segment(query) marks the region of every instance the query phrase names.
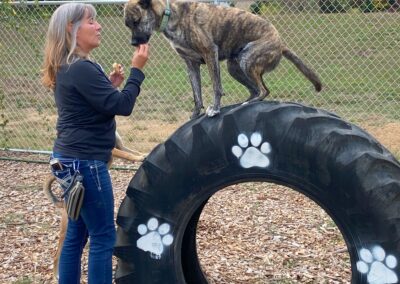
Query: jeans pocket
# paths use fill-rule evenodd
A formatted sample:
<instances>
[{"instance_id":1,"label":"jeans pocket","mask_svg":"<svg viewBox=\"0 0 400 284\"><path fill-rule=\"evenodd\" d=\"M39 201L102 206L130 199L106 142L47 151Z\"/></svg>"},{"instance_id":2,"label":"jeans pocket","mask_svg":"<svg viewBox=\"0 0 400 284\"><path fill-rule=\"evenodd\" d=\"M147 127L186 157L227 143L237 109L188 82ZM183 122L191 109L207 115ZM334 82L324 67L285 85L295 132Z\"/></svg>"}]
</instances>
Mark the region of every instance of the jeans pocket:
<instances>
[{"instance_id":1,"label":"jeans pocket","mask_svg":"<svg viewBox=\"0 0 400 284\"><path fill-rule=\"evenodd\" d=\"M101 171L103 171L105 166L105 162L96 160L94 161L89 166L89 170L90 168L91 175L95 183L98 190L100 191L102 190L101 183L100 174L101 176Z\"/></svg>"}]
</instances>

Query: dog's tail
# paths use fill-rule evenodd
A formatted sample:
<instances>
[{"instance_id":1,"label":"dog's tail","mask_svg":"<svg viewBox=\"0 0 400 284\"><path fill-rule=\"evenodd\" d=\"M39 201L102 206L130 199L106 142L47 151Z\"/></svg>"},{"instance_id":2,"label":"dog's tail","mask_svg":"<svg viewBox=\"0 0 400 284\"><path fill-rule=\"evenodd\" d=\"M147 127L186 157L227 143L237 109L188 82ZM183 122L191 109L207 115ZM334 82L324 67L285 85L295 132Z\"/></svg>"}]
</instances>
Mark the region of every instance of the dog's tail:
<instances>
[{"instance_id":1,"label":"dog's tail","mask_svg":"<svg viewBox=\"0 0 400 284\"><path fill-rule=\"evenodd\" d=\"M317 74L303 63L301 59L294 53L287 48L285 47L282 52L283 56L292 62L303 74L306 78L310 80L315 87L315 90L318 92L322 90L322 84Z\"/></svg>"},{"instance_id":2,"label":"dog's tail","mask_svg":"<svg viewBox=\"0 0 400 284\"><path fill-rule=\"evenodd\" d=\"M48 199L52 202L51 203L57 207L62 208L63 206L63 202L56 197L53 193L51 187L52 187L52 183L57 179L51 174L49 174L46 178L43 184L43 190Z\"/></svg>"}]
</instances>

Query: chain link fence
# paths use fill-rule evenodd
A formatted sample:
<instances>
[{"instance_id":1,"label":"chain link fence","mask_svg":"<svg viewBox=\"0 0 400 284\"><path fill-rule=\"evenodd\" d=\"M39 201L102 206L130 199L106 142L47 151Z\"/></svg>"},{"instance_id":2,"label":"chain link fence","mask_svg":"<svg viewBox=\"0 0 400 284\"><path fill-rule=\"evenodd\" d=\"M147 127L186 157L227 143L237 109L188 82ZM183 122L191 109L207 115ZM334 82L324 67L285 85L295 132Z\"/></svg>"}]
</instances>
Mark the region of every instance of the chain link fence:
<instances>
[{"instance_id":1,"label":"chain link fence","mask_svg":"<svg viewBox=\"0 0 400 284\"><path fill-rule=\"evenodd\" d=\"M276 26L284 42L292 50L321 77L324 87L322 93L316 93L312 86L288 60L283 59L275 71L265 75L264 79L271 92L269 100L298 102L335 112L347 120L357 123L383 123L400 120L400 0L258 0L254 1L208 1L214 4L235 6L266 18ZM0 148L32 150L50 150L55 136L56 110L52 94L39 84L45 36L50 15L61 2L52 1L11 3L2 0L0 13ZM128 146L144 152L150 151L155 145L165 140L172 132L189 119L193 106L192 92L184 63L161 34L156 33L151 40L151 58L145 68L146 79L133 114L128 117L117 117L118 128ZM98 20L103 28L102 45L93 52L93 58L102 65L106 72L110 72L114 61L128 67L134 49L130 45L130 33L123 23L123 2L93 2L98 12ZM225 64L222 63L222 82L226 96L222 100L223 105L241 102L248 98L248 91L228 75ZM202 71L202 83L205 106L212 105L212 86L204 65Z\"/></svg>"}]
</instances>

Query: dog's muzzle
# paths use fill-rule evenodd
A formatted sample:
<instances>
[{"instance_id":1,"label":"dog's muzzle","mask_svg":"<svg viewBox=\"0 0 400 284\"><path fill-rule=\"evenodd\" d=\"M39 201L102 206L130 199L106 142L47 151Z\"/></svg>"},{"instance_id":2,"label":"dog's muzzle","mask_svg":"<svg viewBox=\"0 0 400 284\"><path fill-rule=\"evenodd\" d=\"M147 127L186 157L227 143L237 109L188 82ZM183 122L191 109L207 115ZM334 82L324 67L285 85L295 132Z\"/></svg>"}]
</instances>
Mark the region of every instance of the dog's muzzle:
<instances>
[{"instance_id":1,"label":"dog's muzzle","mask_svg":"<svg viewBox=\"0 0 400 284\"><path fill-rule=\"evenodd\" d=\"M150 38L150 36L146 34L139 34L135 33L137 34L133 35L132 36L131 44L134 46L137 46L141 44L144 44L148 42Z\"/></svg>"}]
</instances>

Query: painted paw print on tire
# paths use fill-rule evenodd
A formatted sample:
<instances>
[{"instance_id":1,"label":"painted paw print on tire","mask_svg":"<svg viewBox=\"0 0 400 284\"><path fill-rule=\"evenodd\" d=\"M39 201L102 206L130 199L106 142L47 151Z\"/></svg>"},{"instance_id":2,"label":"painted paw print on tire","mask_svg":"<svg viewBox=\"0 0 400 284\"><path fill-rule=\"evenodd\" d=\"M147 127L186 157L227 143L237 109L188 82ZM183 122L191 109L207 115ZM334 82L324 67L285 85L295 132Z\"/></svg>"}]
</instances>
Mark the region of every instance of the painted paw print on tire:
<instances>
[{"instance_id":1,"label":"painted paw print on tire","mask_svg":"<svg viewBox=\"0 0 400 284\"><path fill-rule=\"evenodd\" d=\"M265 168L270 165L270 161L267 156L271 151L271 145L267 142L262 142L262 138L261 134L256 132L251 135L250 140L248 138L245 134L238 134L238 145L234 145L232 148L233 155L237 157L240 161L240 165L244 168L258 167Z\"/></svg>"},{"instance_id":2,"label":"painted paw print on tire","mask_svg":"<svg viewBox=\"0 0 400 284\"><path fill-rule=\"evenodd\" d=\"M387 256L383 248L379 246L376 246L371 250L363 248L359 252L360 259L357 263L357 270L363 274L367 274L367 279L368 283L373 284L387 284L398 283L398 278L396 274L393 270L397 265L397 259L392 255Z\"/></svg>"},{"instance_id":3,"label":"painted paw print on tire","mask_svg":"<svg viewBox=\"0 0 400 284\"><path fill-rule=\"evenodd\" d=\"M171 245L173 242L173 236L169 233L171 228L168 223L164 223L160 225L158 219L153 217L148 220L147 224L140 224L137 229L139 234L143 236L137 240L137 247L143 251L150 252L150 256L155 259L160 259L165 247Z\"/></svg>"}]
</instances>

